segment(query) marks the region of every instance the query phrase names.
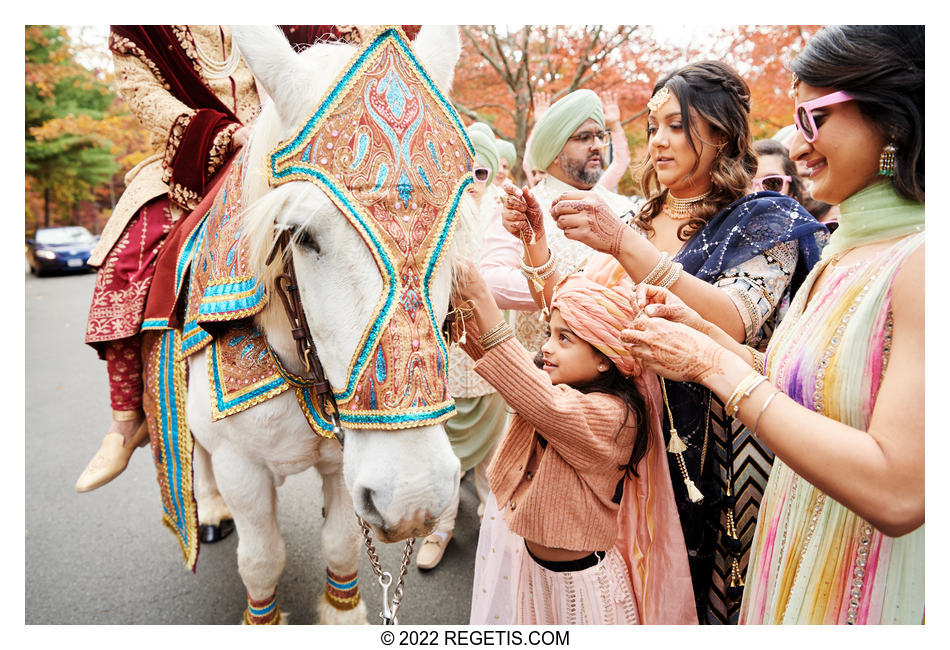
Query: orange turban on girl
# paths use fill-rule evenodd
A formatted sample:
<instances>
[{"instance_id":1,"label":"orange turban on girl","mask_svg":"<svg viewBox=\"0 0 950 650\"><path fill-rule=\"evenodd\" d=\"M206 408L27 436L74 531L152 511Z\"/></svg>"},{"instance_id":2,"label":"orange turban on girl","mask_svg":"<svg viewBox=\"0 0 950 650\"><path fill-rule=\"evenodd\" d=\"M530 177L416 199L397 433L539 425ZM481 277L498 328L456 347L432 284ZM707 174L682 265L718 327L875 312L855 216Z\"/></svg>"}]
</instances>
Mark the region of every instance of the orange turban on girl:
<instances>
[{"instance_id":1,"label":"orange turban on girl","mask_svg":"<svg viewBox=\"0 0 950 650\"><path fill-rule=\"evenodd\" d=\"M551 309L557 308L568 327L577 335L608 357L625 376L631 377L641 375L641 366L621 341L619 336L622 329L629 327L636 314L631 304L636 287L614 258L606 255L594 255L583 271L569 276L555 289Z\"/></svg>"}]
</instances>

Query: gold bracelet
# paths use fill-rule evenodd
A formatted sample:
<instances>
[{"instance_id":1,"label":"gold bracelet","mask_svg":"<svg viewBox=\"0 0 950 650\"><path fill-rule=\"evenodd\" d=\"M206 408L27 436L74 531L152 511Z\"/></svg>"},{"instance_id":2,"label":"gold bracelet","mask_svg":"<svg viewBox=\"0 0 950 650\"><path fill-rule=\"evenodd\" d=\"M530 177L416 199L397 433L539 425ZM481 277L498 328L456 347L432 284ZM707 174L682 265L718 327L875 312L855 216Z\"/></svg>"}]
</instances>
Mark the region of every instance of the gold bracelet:
<instances>
[{"instance_id":1,"label":"gold bracelet","mask_svg":"<svg viewBox=\"0 0 950 650\"><path fill-rule=\"evenodd\" d=\"M494 326L487 331L485 333L478 337L479 342L487 338L496 334L501 330L507 325L506 321L501 320Z\"/></svg>"},{"instance_id":2,"label":"gold bracelet","mask_svg":"<svg viewBox=\"0 0 950 650\"><path fill-rule=\"evenodd\" d=\"M734 406L738 401L743 392L747 389L759 374L754 372L753 372L743 378L736 386L734 390L724 405L725 414L731 417Z\"/></svg>"},{"instance_id":3,"label":"gold bracelet","mask_svg":"<svg viewBox=\"0 0 950 650\"><path fill-rule=\"evenodd\" d=\"M765 375L764 358L764 354L760 351L752 347L747 345L747 347L752 357L754 369L760 374Z\"/></svg>"},{"instance_id":4,"label":"gold bracelet","mask_svg":"<svg viewBox=\"0 0 950 650\"><path fill-rule=\"evenodd\" d=\"M662 274L667 271L667 260L669 256L665 251L662 251L659 261L652 271L639 283L642 284L654 284L657 278Z\"/></svg>"},{"instance_id":5,"label":"gold bracelet","mask_svg":"<svg viewBox=\"0 0 950 650\"><path fill-rule=\"evenodd\" d=\"M479 342L483 350L486 351L506 341L514 336L514 329L506 322L502 322L503 326L489 336L480 337Z\"/></svg>"},{"instance_id":6,"label":"gold bracelet","mask_svg":"<svg viewBox=\"0 0 950 650\"><path fill-rule=\"evenodd\" d=\"M726 415L733 418L738 410L739 403L742 398L749 396L754 389L768 379L754 370L739 384L727 403L725 409Z\"/></svg>"}]
</instances>

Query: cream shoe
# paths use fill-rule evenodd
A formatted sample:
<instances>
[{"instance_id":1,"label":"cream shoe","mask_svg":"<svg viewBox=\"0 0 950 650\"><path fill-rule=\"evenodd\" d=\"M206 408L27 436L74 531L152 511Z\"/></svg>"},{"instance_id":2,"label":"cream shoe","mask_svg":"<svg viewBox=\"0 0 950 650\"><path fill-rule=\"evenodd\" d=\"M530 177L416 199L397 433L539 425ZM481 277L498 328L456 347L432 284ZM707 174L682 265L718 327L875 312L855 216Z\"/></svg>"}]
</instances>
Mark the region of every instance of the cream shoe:
<instances>
[{"instance_id":1,"label":"cream shoe","mask_svg":"<svg viewBox=\"0 0 950 650\"><path fill-rule=\"evenodd\" d=\"M142 423L128 442L121 433L110 430L106 435L98 451L82 473L75 486L76 491L81 493L90 491L107 483L123 472L127 465L130 458L136 447L144 446L149 441L147 423L144 419L144 414L139 410L134 411L113 411L114 422L120 422L143 419Z\"/></svg>"},{"instance_id":2,"label":"cream shoe","mask_svg":"<svg viewBox=\"0 0 950 650\"><path fill-rule=\"evenodd\" d=\"M427 570L435 568L439 563L444 555L445 549L452 537L453 531L441 532L438 531L426 537L417 555L417 565L419 569Z\"/></svg>"}]
</instances>

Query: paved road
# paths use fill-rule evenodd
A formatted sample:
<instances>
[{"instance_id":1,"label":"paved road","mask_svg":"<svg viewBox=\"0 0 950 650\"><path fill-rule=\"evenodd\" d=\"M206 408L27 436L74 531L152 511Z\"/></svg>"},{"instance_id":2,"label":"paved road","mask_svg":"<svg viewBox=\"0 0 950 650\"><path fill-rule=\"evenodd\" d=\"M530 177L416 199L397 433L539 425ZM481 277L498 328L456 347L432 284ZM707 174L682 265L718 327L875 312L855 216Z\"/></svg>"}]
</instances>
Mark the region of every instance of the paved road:
<instances>
[{"instance_id":1,"label":"paved road","mask_svg":"<svg viewBox=\"0 0 950 650\"><path fill-rule=\"evenodd\" d=\"M94 284L94 274L36 278L26 274L25 289L25 624L232 624L240 621L246 598L236 567L236 534L215 545L202 545L195 576L186 570L176 538L161 524L161 504L150 454L146 448L136 451L126 472L107 486L86 494L77 494L72 486L109 426L110 416L105 365L83 341L86 315ZM311 470L288 479L279 489L279 520L287 548L286 568L278 590L280 609L291 613L291 625L315 622L315 608L326 578L319 545L321 495L319 474ZM463 482L460 511L455 535L440 566L428 573L411 566L399 615L401 624L467 624L477 535L476 496L470 473ZM380 608L381 593L364 552L361 561L361 589L372 619ZM402 545L379 545L384 570L397 572L402 551Z\"/></svg>"}]
</instances>

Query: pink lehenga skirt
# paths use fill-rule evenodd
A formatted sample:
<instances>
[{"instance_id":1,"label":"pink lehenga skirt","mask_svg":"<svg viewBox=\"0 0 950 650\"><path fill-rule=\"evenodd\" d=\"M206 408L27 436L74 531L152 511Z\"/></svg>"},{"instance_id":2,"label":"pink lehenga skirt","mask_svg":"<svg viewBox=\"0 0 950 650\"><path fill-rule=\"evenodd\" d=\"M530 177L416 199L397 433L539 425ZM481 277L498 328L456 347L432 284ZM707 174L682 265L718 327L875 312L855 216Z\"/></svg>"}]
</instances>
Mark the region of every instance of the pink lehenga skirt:
<instances>
[{"instance_id":1,"label":"pink lehenga skirt","mask_svg":"<svg viewBox=\"0 0 950 650\"><path fill-rule=\"evenodd\" d=\"M611 548L597 564L578 571L556 572L541 566L528 553L523 538L511 532L499 511L494 494L489 494L481 525L476 556L470 623L495 625L514 624L543 624L547 625L638 624L640 619L627 567L617 548Z\"/></svg>"}]
</instances>

